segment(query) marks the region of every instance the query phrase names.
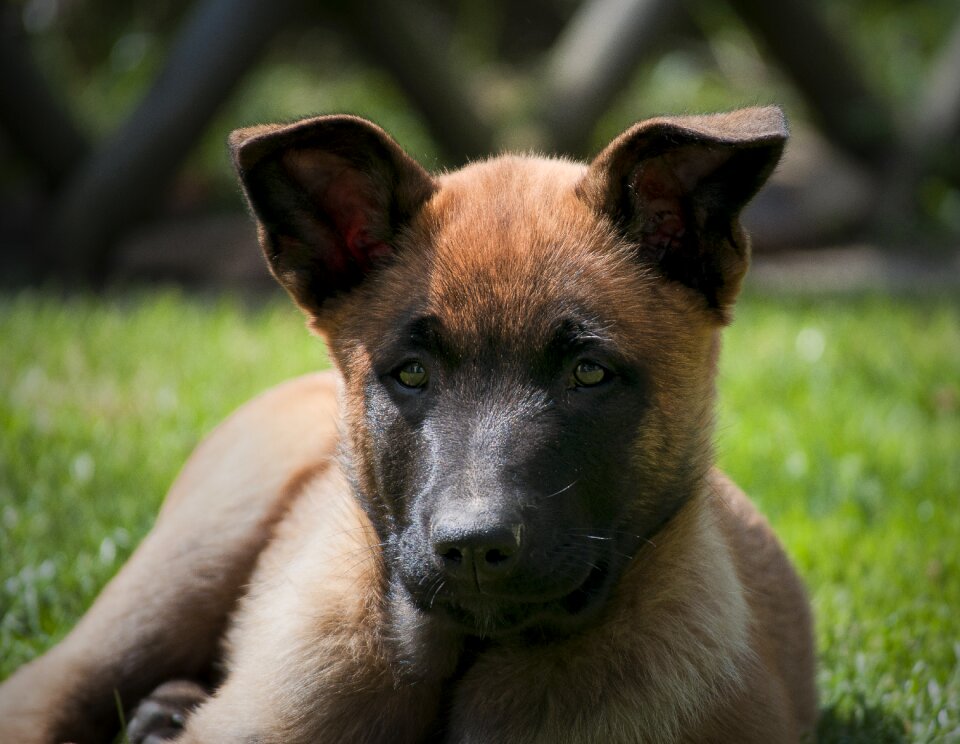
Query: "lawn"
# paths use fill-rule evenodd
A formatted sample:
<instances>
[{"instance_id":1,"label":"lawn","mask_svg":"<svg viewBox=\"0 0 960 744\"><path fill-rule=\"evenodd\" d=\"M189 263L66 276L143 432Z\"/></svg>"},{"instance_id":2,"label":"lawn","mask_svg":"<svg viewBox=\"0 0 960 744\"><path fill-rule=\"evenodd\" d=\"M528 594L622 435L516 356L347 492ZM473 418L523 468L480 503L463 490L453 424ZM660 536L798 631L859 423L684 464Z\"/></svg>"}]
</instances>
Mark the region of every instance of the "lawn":
<instances>
[{"instance_id":1,"label":"lawn","mask_svg":"<svg viewBox=\"0 0 960 744\"><path fill-rule=\"evenodd\" d=\"M823 742L960 742L960 299L941 296L898 298L871 296L773 297L749 294L728 334L720 376L721 406L718 439L719 460L770 517L809 584L817 619ZM308 337L302 320L283 298L255 302L163 292L65 300L38 293L0 298L0 679L63 635L148 529L165 489L198 438L239 403L270 384L326 364L320 344Z\"/></svg>"}]
</instances>

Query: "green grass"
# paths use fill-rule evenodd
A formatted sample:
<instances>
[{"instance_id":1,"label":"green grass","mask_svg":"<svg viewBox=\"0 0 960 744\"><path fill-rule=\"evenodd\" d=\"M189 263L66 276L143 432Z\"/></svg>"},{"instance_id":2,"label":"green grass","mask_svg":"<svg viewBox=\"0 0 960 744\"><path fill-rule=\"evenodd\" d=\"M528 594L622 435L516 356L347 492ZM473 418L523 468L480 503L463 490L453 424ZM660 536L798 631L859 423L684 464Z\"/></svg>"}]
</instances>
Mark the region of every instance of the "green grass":
<instances>
[{"instance_id":1,"label":"green grass","mask_svg":"<svg viewBox=\"0 0 960 744\"><path fill-rule=\"evenodd\" d=\"M812 298L786 301L756 300L744 303L727 339L721 377L722 411L719 441L721 463L769 515L808 582L817 619L820 656L819 679L825 713L821 728L823 742L960 742L960 355L960 302L943 298L918 300Z\"/></svg>"},{"instance_id":2,"label":"green grass","mask_svg":"<svg viewBox=\"0 0 960 744\"><path fill-rule=\"evenodd\" d=\"M727 338L720 378L721 411L718 440L721 463L769 515L808 582L817 618L823 742L960 742L960 300L947 298L771 298L755 295L745 298ZM308 337L298 313L280 298L250 307L238 301L153 293L100 300L29 294L0 298L0 678L62 637L148 528L165 489L199 437L239 403L270 384L325 364L321 345Z\"/></svg>"},{"instance_id":3,"label":"green grass","mask_svg":"<svg viewBox=\"0 0 960 744\"><path fill-rule=\"evenodd\" d=\"M300 315L285 299L247 310L239 301L190 299L169 293L99 300L75 298L66 302L31 294L0 299L0 677L63 635L148 529L168 486L199 438L235 407L269 385L327 363L320 343L309 338Z\"/></svg>"}]
</instances>

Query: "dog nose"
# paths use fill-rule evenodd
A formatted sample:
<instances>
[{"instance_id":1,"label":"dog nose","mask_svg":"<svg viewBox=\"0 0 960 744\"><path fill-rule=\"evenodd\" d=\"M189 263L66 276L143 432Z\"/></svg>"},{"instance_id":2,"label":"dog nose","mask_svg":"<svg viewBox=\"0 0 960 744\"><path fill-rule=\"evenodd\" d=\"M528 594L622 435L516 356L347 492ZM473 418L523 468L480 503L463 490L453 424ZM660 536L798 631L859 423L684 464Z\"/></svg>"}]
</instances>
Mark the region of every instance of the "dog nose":
<instances>
[{"instance_id":1,"label":"dog nose","mask_svg":"<svg viewBox=\"0 0 960 744\"><path fill-rule=\"evenodd\" d=\"M445 573L451 578L475 582L480 585L500 579L509 574L518 561L523 531L521 522L476 522L457 515L434 522L431 537L434 554Z\"/></svg>"}]
</instances>

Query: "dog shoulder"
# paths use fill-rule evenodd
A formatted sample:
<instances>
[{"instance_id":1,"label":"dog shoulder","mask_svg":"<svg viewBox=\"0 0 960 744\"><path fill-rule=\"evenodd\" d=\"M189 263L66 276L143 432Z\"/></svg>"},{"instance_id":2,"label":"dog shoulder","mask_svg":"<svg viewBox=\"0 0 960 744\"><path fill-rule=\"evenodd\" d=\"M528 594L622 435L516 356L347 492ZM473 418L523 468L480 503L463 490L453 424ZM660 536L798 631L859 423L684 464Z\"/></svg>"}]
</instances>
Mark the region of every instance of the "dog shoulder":
<instances>
[{"instance_id":1,"label":"dog shoulder","mask_svg":"<svg viewBox=\"0 0 960 744\"><path fill-rule=\"evenodd\" d=\"M813 623L806 590L769 523L744 493L719 471L713 470L710 476L710 493L712 505L717 515L719 525L731 547L740 582L745 587L756 627L770 636L781 655L793 659L795 665L798 659L794 652L804 648L812 650L808 636ZM796 633L804 637L795 638Z\"/></svg>"},{"instance_id":2,"label":"dog shoulder","mask_svg":"<svg viewBox=\"0 0 960 744\"><path fill-rule=\"evenodd\" d=\"M182 469L166 498L161 515L180 510L181 504L189 502L184 496L196 492L221 493L242 508L251 489L261 492L283 489L292 478L328 458L335 449L338 437L337 412L338 377L332 372L305 375L275 386L243 405L213 430L199 445Z\"/></svg>"},{"instance_id":3,"label":"dog shoulder","mask_svg":"<svg viewBox=\"0 0 960 744\"><path fill-rule=\"evenodd\" d=\"M747 688L766 689L769 696L781 697L788 718L800 732L811 730L816 720L816 692L814 683L813 620L806 590L769 523L744 493L727 476L714 469L710 476L710 492L720 525L731 547L738 574L750 607L752 644L757 658L755 666L761 675ZM756 707L756 696L746 704Z\"/></svg>"}]
</instances>

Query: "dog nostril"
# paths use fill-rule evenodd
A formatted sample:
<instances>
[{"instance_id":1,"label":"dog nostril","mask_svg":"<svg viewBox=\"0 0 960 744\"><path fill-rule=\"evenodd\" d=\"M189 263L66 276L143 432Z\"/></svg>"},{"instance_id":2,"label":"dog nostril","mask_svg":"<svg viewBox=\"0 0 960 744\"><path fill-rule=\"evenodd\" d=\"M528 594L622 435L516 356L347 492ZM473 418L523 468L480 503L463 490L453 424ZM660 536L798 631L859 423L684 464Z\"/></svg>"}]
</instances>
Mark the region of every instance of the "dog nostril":
<instances>
[{"instance_id":1,"label":"dog nostril","mask_svg":"<svg viewBox=\"0 0 960 744\"><path fill-rule=\"evenodd\" d=\"M463 554L458 548L452 547L440 553L442 558L452 563L461 563L463 559Z\"/></svg>"},{"instance_id":2,"label":"dog nostril","mask_svg":"<svg viewBox=\"0 0 960 744\"><path fill-rule=\"evenodd\" d=\"M510 575L520 559L522 530L521 524L510 525L479 523L455 518L437 520L432 526L431 533L432 553L434 566L445 573L449 578L472 582L479 580L487 581L500 580Z\"/></svg>"},{"instance_id":3,"label":"dog nostril","mask_svg":"<svg viewBox=\"0 0 960 744\"><path fill-rule=\"evenodd\" d=\"M484 558L485 562L491 567L497 567L511 560L512 556L512 552L496 548L485 551Z\"/></svg>"}]
</instances>

